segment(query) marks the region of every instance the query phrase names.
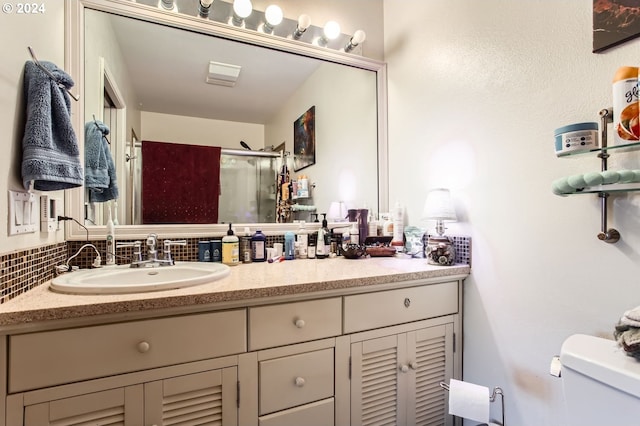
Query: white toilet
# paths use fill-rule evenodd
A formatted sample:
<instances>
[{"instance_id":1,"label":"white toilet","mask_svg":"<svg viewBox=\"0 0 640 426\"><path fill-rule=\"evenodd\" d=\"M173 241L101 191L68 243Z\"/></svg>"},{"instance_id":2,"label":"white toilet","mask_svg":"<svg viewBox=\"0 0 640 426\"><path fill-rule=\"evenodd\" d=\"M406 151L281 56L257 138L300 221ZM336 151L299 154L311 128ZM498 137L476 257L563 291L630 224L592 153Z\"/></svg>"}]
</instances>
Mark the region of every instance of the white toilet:
<instances>
[{"instance_id":1,"label":"white toilet","mask_svg":"<svg viewBox=\"0 0 640 426\"><path fill-rule=\"evenodd\" d=\"M566 339L562 345L560 359L562 366L561 375L569 422L573 426L640 425L640 361L627 355L615 341L586 335L576 334Z\"/></svg>"}]
</instances>

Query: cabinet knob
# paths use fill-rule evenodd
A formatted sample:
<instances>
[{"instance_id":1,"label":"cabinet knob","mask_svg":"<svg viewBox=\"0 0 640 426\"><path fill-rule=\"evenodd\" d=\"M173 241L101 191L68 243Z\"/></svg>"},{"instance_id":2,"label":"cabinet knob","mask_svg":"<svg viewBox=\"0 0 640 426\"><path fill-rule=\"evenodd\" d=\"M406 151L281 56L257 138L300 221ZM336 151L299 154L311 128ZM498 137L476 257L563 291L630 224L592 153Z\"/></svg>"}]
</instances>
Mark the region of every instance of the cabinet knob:
<instances>
[{"instance_id":1,"label":"cabinet knob","mask_svg":"<svg viewBox=\"0 0 640 426\"><path fill-rule=\"evenodd\" d=\"M409 371L409 367L406 365L401 365L399 368L402 373L407 373Z\"/></svg>"},{"instance_id":2,"label":"cabinet knob","mask_svg":"<svg viewBox=\"0 0 640 426\"><path fill-rule=\"evenodd\" d=\"M409 364L411 369L416 370L418 369L418 363L414 361Z\"/></svg>"},{"instance_id":3,"label":"cabinet knob","mask_svg":"<svg viewBox=\"0 0 640 426\"><path fill-rule=\"evenodd\" d=\"M295 385L298 387L303 387L305 384L305 379L302 377L296 377L295 381Z\"/></svg>"},{"instance_id":4,"label":"cabinet knob","mask_svg":"<svg viewBox=\"0 0 640 426\"><path fill-rule=\"evenodd\" d=\"M411 304L411 302L410 298L405 298L404 301L404 306L407 308L409 308Z\"/></svg>"},{"instance_id":5,"label":"cabinet knob","mask_svg":"<svg viewBox=\"0 0 640 426\"><path fill-rule=\"evenodd\" d=\"M137 348L140 353L145 353L149 351L150 349L150 345L148 342L144 341L138 343Z\"/></svg>"},{"instance_id":6,"label":"cabinet knob","mask_svg":"<svg viewBox=\"0 0 640 426\"><path fill-rule=\"evenodd\" d=\"M297 318L294 323L297 328L303 328L305 325L305 321L303 319Z\"/></svg>"}]
</instances>

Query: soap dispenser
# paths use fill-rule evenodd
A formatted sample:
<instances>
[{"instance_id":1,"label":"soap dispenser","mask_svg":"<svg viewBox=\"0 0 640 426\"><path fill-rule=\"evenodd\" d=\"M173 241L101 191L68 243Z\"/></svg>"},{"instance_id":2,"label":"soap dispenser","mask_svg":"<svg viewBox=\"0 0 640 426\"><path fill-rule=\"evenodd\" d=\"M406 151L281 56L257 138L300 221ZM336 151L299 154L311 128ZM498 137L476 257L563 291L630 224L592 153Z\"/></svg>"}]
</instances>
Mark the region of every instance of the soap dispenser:
<instances>
[{"instance_id":1,"label":"soap dispenser","mask_svg":"<svg viewBox=\"0 0 640 426\"><path fill-rule=\"evenodd\" d=\"M326 213L323 213L323 218L321 227L318 229L317 238L316 257L320 259L326 258L329 256L330 246L330 233L327 226Z\"/></svg>"},{"instance_id":2,"label":"soap dispenser","mask_svg":"<svg viewBox=\"0 0 640 426\"><path fill-rule=\"evenodd\" d=\"M227 232L227 235L222 238L222 263L232 266L239 264L239 239L234 233L232 228L232 224L229 224L229 228Z\"/></svg>"}]
</instances>

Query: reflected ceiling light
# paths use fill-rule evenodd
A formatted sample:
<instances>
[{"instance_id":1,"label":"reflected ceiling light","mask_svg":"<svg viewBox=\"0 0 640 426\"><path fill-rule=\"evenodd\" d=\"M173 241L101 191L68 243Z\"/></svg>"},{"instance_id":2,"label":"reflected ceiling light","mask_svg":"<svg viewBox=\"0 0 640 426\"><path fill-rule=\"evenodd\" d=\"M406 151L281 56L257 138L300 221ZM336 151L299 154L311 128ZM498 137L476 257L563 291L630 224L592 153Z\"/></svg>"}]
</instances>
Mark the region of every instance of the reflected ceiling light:
<instances>
[{"instance_id":1,"label":"reflected ceiling light","mask_svg":"<svg viewBox=\"0 0 640 426\"><path fill-rule=\"evenodd\" d=\"M264 32L268 33L272 33L275 27L282 22L284 17L282 9L276 5L271 5L266 8L265 13L265 17L266 21L264 25Z\"/></svg>"},{"instance_id":2,"label":"reflected ceiling light","mask_svg":"<svg viewBox=\"0 0 640 426\"><path fill-rule=\"evenodd\" d=\"M230 87L234 87L241 71L241 66L211 61L210 60L208 72L205 83Z\"/></svg>"},{"instance_id":3,"label":"reflected ceiling light","mask_svg":"<svg viewBox=\"0 0 640 426\"><path fill-rule=\"evenodd\" d=\"M297 40L301 37L311 24L311 20L309 16L305 14L301 14L298 19L297 26L293 33L293 38Z\"/></svg>"},{"instance_id":4,"label":"reflected ceiling light","mask_svg":"<svg viewBox=\"0 0 640 426\"><path fill-rule=\"evenodd\" d=\"M351 38L347 45L344 47L345 52L349 52L353 50L354 48L366 40L366 34L365 32L361 30L357 30Z\"/></svg>"},{"instance_id":5,"label":"reflected ceiling light","mask_svg":"<svg viewBox=\"0 0 640 426\"><path fill-rule=\"evenodd\" d=\"M200 0L199 3L199 13L201 17L206 17L209 15L211 7L213 0Z\"/></svg>"},{"instance_id":6,"label":"reflected ceiling light","mask_svg":"<svg viewBox=\"0 0 640 426\"><path fill-rule=\"evenodd\" d=\"M174 4L174 0L161 0L160 3L163 9L173 11L171 10L176 10L176 5Z\"/></svg>"},{"instance_id":7,"label":"reflected ceiling light","mask_svg":"<svg viewBox=\"0 0 640 426\"><path fill-rule=\"evenodd\" d=\"M233 12L232 23L237 26L242 26L245 19L251 15L253 9L252 4L250 0L234 0L233 5Z\"/></svg>"},{"instance_id":8,"label":"reflected ceiling light","mask_svg":"<svg viewBox=\"0 0 640 426\"><path fill-rule=\"evenodd\" d=\"M323 30L323 34L318 41L321 46L326 46L329 41L337 38L340 34L340 27L338 23L334 21L328 21L325 25Z\"/></svg>"}]
</instances>

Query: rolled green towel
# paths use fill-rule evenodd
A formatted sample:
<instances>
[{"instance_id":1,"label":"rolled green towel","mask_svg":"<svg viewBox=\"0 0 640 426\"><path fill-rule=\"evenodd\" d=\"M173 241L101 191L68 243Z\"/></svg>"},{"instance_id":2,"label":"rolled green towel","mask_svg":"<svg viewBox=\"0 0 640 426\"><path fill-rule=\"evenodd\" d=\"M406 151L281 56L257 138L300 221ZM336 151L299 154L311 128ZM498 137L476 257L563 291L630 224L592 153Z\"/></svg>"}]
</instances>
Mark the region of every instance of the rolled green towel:
<instances>
[{"instance_id":1,"label":"rolled green towel","mask_svg":"<svg viewBox=\"0 0 640 426\"><path fill-rule=\"evenodd\" d=\"M594 186L601 185L604 181L603 177L600 172L591 172L583 175L585 182L588 186Z\"/></svg>"},{"instance_id":2,"label":"rolled green towel","mask_svg":"<svg viewBox=\"0 0 640 426\"><path fill-rule=\"evenodd\" d=\"M603 184L611 184L619 182L620 178L620 174L616 171L608 170L601 172L601 174L603 178Z\"/></svg>"},{"instance_id":3,"label":"rolled green towel","mask_svg":"<svg viewBox=\"0 0 640 426\"><path fill-rule=\"evenodd\" d=\"M564 177L555 180L552 184L552 191L557 195L562 195L574 193L575 189L568 183L568 177Z\"/></svg>"},{"instance_id":4,"label":"rolled green towel","mask_svg":"<svg viewBox=\"0 0 640 426\"><path fill-rule=\"evenodd\" d=\"M635 177L634 171L625 169L623 170L619 170L618 173L620 177L619 183L628 183L633 181Z\"/></svg>"},{"instance_id":5,"label":"rolled green towel","mask_svg":"<svg viewBox=\"0 0 640 426\"><path fill-rule=\"evenodd\" d=\"M576 175L568 176L567 181L570 186L575 189L582 189L588 186L584 178L584 174L578 174Z\"/></svg>"}]
</instances>

